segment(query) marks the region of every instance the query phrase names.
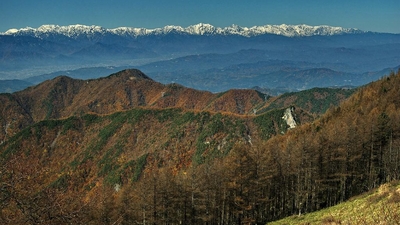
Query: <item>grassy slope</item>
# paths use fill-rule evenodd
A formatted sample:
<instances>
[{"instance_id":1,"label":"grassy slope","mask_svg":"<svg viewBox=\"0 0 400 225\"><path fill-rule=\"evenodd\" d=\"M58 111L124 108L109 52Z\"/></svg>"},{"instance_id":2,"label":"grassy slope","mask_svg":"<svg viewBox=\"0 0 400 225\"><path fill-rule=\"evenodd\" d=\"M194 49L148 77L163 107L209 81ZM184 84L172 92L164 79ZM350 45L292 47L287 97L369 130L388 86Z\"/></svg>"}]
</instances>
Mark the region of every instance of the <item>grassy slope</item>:
<instances>
[{"instance_id":1,"label":"grassy slope","mask_svg":"<svg viewBox=\"0 0 400 225\"><path fill-rule=\"evenodd\" d=\"M380 188L375 190L353 198L348 201L338 205L315 212L298 216L298 215L289 217L275 222L267 223L270 225L284 225L301 224L305 225L318 224L400 224L400 181L398 181L382 185Z\"/></svg>"}]
</instances>

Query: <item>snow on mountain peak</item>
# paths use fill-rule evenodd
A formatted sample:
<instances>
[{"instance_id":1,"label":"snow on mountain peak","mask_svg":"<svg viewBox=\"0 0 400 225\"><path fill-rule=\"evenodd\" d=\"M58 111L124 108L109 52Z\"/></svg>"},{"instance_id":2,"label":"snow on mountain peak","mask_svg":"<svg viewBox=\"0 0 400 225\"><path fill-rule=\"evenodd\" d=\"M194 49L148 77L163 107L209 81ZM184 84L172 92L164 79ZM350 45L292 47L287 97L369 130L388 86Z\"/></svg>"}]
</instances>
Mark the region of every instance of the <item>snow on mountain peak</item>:
<instances>
[{"instance_id":1,"label":"snow on mountain peak","mask_svg":"<svg viewBox=\"0 0 400 225\"><path fill-rule=\"evenodd\" d=\"M4 34L8 35L12 35L13 34L18 33L19 30L17 29L11 29L7 30Z\"/></svg>"},{"instance_id":2,"label":"snow on mountain peak","mask_svg":"<svg viewBox=\"0 0 400 225\"><path fill-rule=\"evenodd\" d=\"M192 25L186 28L187 32L191 34L204 35L208 34L212 34L215 33L216 29L215 27L209 24L199 23L200 24Z\"/></svg>"},{"instance_id":3,"label":"snow on mountain peak","mask_svg":"<svg viewBox=\"0 0 400 225\"><path fill-rule=\"evenodd\" d=\"M130 36L134 37L148 35L163 35L171 33L178 33L194 35L237 35L249 37L267 34L272 34L290 37L324 35L335 35L349 33L362 33L363 31L351 28L334 27L325 25L317 26L311 26L303 24L299 25L288 25L284 24L280 25L268 25L248 27L241 27L237 25L232 25L224 28L216 27L210 24L200 23L184 28L180 26L169 25L162 28L149 29L143 28L121 27L109 29L94 25L90 26L77 24L75 25L62 26L56 25L43 25L36 29L28 27L20 29L12 29L0 34L7 35L30 35L38 37L47 36L51 34L55 34L67 36L73 38L81 36L86 36L103 35L108 34Z\"/></svg>"}]
</instances>

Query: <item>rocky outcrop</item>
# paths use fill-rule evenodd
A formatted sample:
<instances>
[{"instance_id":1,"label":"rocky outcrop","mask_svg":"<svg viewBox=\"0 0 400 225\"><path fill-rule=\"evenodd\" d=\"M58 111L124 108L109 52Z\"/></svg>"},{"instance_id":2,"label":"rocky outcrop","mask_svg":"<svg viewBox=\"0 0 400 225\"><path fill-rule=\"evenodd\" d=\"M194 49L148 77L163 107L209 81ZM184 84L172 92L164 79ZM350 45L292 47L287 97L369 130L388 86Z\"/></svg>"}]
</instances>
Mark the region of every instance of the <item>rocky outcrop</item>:
<instances>
[{"instance_id":1,"label":"rocky outcrop","mask_svg":"<svg viewBox=\"0 0 400 225\"><path fill-rule=\"evenodd\" d=\"M294 107L290 107L286 109L282 118L283 119L284 119L289 127L289 129L292 129L296 127L297 125L294 114Z\"/></svg>"}]
</instances>

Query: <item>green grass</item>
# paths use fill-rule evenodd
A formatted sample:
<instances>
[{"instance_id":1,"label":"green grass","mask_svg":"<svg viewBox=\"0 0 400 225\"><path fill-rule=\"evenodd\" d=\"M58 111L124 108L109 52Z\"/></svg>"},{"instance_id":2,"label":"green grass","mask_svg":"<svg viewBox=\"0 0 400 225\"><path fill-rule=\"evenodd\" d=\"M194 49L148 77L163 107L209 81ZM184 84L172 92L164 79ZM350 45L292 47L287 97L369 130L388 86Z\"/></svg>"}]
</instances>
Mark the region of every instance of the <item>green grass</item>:
<instances>
[{"instance_id":1,"label":"green grass","mask_svg":"<svg viewBox=\"0 0 400 225\"><path fill-rule=\"evenodd\" d=\"M380 188L375 190L354 198L341 204L315 212L302 215L291 216L278 221L266 223L270 225L291 225L298 224L302 225L323 224L396 224L400 224L400 181L398 181L382 185Z\"/></svg>"}]
</instances>

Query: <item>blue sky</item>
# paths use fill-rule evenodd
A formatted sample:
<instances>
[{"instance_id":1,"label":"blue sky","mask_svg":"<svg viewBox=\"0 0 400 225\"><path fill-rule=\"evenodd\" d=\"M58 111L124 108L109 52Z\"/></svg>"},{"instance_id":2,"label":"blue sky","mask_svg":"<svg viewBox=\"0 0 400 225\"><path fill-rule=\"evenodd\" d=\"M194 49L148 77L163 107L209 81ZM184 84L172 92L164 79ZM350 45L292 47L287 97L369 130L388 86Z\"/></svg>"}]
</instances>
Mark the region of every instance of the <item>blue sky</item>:
<instances>
[{"instance_id":1,"label":"blue sky","mask_svg":"<svg viewBox=\"0 0 400 225\"><path fill-rule=\"evenodd\" d=\"M347 28L358 28L362 30L395 33L400 33L400 0L204 0L200 1L188 0L85 0L0 0L0 33L12 28L35 27L45 24L69 25L73 24L98 25L107 28L114 28L123 26L153 28L162 27L166 25L179 25L184 27L202 22L221 27L229 26L233 24L250 27L255 25L276 24L300 24L341 26Z\"/></svg>"}]
</instances>

